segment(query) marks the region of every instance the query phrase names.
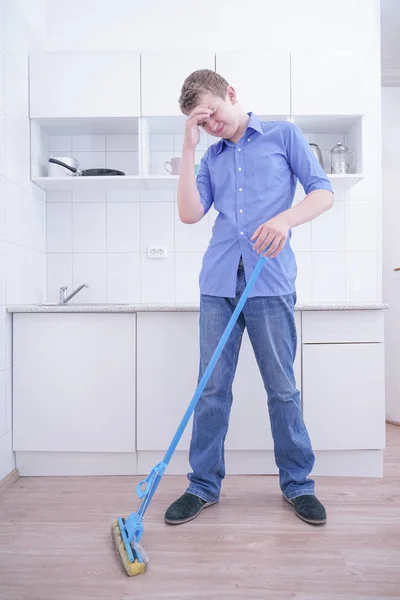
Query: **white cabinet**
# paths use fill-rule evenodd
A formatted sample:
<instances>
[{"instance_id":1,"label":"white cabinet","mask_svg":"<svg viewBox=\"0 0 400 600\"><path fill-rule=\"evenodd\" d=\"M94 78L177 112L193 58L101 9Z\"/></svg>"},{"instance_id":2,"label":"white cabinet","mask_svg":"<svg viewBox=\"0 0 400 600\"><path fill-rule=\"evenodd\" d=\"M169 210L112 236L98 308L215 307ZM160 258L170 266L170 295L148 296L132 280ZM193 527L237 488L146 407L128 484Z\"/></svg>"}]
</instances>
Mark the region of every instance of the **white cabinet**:
<instances>
[{"instance_id":1,"label":"white cabinet","mask_svg":"<svg viewBox=\"0 0 400 600\"><path fill-rule=\"evenodd\" d=\"M17 451L103 452L135 452L135 314L52 314L14 314L13 326L13 449Z\"/></svg>"},{"instance_id":2,"label":"white cabinet","mask_svg":"<svg viewBox=\"0 0 400 600\"><path fill-rule=\"evenodd\" d=\"M140 54L135 52L48 52L33 54L30 58L30 118L88 118L111 117L136 117L140 115Z\"/></svg>"},{"instance_id":3,"label":"white cabinet","mask_svg":"<svg viewBox=\"0 0 400 600\"><path fill-rule=\"evenodd\" d=\"M217 51L216 56L216 71L221 74L236 91L238 101L246 112L252 111L260 116L290 116L290 56L288 52L261 50L233 50L231 51Z\"/></svg>"},{"instance_id":4,"label":"white cabinet","mask_svg":"<svg viewBox=\"0 0 400 600\"><path fill-rule=\"evenodd\" d=\"M304 418L315 450L334 450L381 449L385 447L384 353L384 345L380 343L357 343L337 344L307 344L303 346L303 384L304 404L303 408Z\"/></svg>"},{"instance_id":5,"label":"white cabinet","mask_svg":"<svg viewBox=\"0 0 400 600\"><path fill-rule=\"evenodd\" d=\"M141 60L142 115L147 116L173 116L182 115L179 107L178 100L183 83L186 77L196 70L203 69L215 70L215 53L208 50L190 50L183 52L179 50L172 50L168 51L150 51L142 53Z\"/></svg>"},{"instance_id":6,"label":"white cabinet","mask_svg":"<svg viewBox=\"0 0 400 600\"><path fill-rule=\"evenodd\" d=\"M138 313L137 320L137 450L166 450L194 394L197 384L199 356L198 327L199 313L169 313ZM273 448L267 405L267 397L248 336L245 332L240 353L236 376L233 386L233 404L226 444L226 450L264 450ZM192 423L191 419L178 446L179 450L187 450L190 442ZM296 357L295 369L298 388L301 384L300 351ZM300 315L295 315L298 322Z\"/></svg>"},{"instance_id":7,"label":"white cabinet","mask_svg":"<svg viewBox=\"0 0 400 600\"><path fill-rule=\"evenodd\" d=\"M367 80L365 60L361 54L350 52L337 52L327 53L316 51L294 51L291 55L291 83L292 115L342 115L363 114L365 110L365 101L367 90Z\"/></svg>"}]
</instances>

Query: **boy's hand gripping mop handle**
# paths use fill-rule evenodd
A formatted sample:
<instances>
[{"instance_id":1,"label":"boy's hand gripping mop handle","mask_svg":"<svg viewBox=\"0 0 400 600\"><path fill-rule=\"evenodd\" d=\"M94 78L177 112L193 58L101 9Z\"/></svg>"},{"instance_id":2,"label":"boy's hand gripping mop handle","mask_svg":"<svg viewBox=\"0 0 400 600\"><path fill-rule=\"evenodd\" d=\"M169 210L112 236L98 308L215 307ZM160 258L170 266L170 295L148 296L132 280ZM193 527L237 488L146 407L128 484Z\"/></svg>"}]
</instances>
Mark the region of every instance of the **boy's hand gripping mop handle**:
<instances>
[{"instance_id":1,"label":"boy's hand gripping mop handle","mask_svg":"<svg viewBox=\"0 0 400 600\"><path fill-rule=\"evenodd\" d=\"M185 429L187 424L191 417L197 403L200 398L217 362L234 327L251 290L265 263L266 259L263 255L261 255L236 307L200 381L192 399L188 407L165 455L163 461L154 466L147 478L138 483L137 488L137 497L142 500L136 513L132 513L124 522L119 517L118 520L127 553L129 558L133 562L132 550L130 545L132 541L139 542L143 531L142 520L157 487L165 471Z\"/></svg>"}]
</instances>

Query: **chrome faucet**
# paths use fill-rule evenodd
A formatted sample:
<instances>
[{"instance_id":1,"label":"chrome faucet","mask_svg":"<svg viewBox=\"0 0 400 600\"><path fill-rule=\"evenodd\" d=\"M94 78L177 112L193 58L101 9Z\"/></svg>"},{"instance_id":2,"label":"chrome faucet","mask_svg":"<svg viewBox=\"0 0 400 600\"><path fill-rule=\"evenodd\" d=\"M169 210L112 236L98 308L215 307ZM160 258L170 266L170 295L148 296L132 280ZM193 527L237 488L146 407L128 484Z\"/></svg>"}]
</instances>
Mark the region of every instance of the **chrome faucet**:
<instances>
[{"instance_id":1,"label":"chrome faucet","mask_svg":"<svg viewBox=\"0 0 400 600\"><path fill-rule=\"evenodd\" d=\"M84 288L84 287L89 288L89 284L88 283L84 283L75 290L70 294L67 297L67 293L68 287L66 286L61 287L59 291L59 303L62 304L67 304L70 299L72 298Z\"/></svg>"}]
</instances>

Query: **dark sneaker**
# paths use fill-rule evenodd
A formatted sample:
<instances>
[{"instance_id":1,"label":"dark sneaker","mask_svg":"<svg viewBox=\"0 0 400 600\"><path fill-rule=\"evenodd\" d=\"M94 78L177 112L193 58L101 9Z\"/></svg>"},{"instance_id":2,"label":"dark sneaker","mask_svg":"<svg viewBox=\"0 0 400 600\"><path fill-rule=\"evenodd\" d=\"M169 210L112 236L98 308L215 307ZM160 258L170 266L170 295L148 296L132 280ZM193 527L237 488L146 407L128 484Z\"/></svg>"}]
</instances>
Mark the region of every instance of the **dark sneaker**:
<instances>
[{"instance_id":1,"label":"dark sneaker","mask_svg":"<svg viewBox=\"0 0 400 600\"><path fill-rule=\"evenodd\" d=\"M283 498L294 507L297 516L306 522L315 525L321 525L327 522L327 518L325 508L315 495L301 495L289 500L285 495Z\"/></svg>"},{"instance_id":2,"label":"dark sneaker","mask_svg":"<svg viewBox=\"0 0 400 600\"><path fill-rule=\"evenodd\" d=\"M185 523L197 517L203 509L216 503L214 502L208 502L193 494L185 492L180 498L170 505L165 514L164 520L167 524L176 525Z\"/></svg>"}]
</instances>

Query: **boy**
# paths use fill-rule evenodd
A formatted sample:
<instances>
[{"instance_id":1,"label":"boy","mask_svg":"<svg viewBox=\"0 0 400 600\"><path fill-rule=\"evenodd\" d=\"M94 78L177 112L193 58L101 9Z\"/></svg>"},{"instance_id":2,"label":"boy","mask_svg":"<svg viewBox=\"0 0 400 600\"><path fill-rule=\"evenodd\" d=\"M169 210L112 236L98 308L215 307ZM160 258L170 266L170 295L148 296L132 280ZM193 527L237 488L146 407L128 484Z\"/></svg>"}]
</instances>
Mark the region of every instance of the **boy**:
<instances>
[{"instance_id":1,"label":"boy","mask_svg":"<svg viewBox=\"0 0 400 600\"><path fill-rule=\"evenodd\" d=\"M221 75L209 70L198 70L184 80L179 102L182 112L187 115L178 192L179 217L185 223L197 223L207 212L213 203L219 213L214 226L212 238L204 257L200 278L200 380L261 253L268 257L195 410L189 457L192 470L187 491L166 510L165 521L169 524L184 523L194 518L205 508L217 502L225 473L224 446L232 401L232 388L243 331L247 329L268 396L268 405L280 486L284 498L293 506L297 516L309 523L319 525L326 522L326 511L315 495L314 481L308 478L314 464L314 455L301 412L300 394L296 387L293 368L296 348L296 332L294 319L296 264L290 244L290 229L311 220L329 209L333 203L333 194L329 180L297 127L288 122L263 122L253 113L246 114L237 103L235 91ZM199 126L220 140L209 148L202 159L199 174L195 179L195 150L200 138ZM292 208L297 177L307 194L304 200Z\"/></svg>"}]
</instances>

